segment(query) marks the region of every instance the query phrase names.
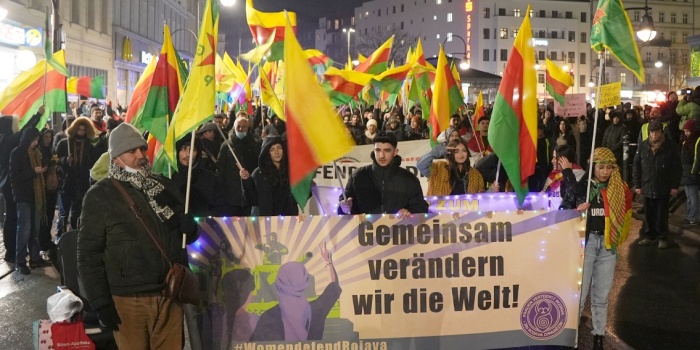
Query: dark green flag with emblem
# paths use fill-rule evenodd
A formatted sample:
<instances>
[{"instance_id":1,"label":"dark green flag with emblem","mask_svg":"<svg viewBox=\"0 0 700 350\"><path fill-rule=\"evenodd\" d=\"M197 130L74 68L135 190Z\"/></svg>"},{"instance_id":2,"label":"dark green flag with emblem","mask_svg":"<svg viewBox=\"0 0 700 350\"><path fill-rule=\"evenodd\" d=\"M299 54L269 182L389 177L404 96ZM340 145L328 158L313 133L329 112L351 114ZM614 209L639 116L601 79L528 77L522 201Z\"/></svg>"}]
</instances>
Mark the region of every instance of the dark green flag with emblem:
<instances>
[{"instance_id":1,"label":"dark green flag with emblem","mask_svg":"<svg viewBox=\"0 0 700 350\"><path fill-rule=\"evenodd\" d=\"M599 52L606 49L611 53L643 83L645 79L645 72L640 53L635 38L635 33L627 13L625 10L621 0L601 0L598 5L593 21L590 40L591 46L595 51Z\"/></svg>"}]
</instances>

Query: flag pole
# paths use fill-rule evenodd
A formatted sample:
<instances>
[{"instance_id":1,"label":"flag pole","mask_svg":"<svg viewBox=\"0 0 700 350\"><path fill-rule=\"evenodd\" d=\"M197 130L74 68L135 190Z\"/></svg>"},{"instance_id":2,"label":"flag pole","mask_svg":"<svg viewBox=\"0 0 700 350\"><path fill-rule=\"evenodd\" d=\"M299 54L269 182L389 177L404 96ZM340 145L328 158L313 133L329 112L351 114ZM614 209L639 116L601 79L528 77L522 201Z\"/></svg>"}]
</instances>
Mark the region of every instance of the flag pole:
<instances>
[{"instance_id":1,"label":"flag pole","mask_svg":"<svg viewBox=\"0 0 700 350\"><path fill-rule=\"evenodd\" d=\"M598 120L598 116L600 109L599 102L600 104L600 97L602 76L604 61L605 54L605 50L600 51L599 69L598 82L596 90L596 100L595 105L594 124L593 133L591 145L591 149L589 161L587 187L585 202L588 203L589 201L591 186L591 182L593 171L593 157L595 148Z\"/></svg>"},{"instance_id":2,"label":"flag pole","mask_svg":"<svg viewBox=\"0 0 700 350\"><path fill-rule=\"evenodd\" d=\"M42 104L44 104L45 106L46 100L46 91L47 83L48 63L48 57L45 56L44 80L43 87L43 99ZM47 18L48 18L49 8L50 7L46 6L46 14ZM49 30L48 24L48 20L47 19L47 27L46 29L48 33ZM48 41L48 35L50 34L46 33L47 39ZM47 46L48 43L43 44ZM51 51L53 51L53 47L52 46ZM53 33L52 30L51 33Z\"/></svg>"},{"instance_id":3,"label":"flag pole","mask_svg":"<svg viewBox=\"0 0 700 350\"><path fill-rule=\"evenodd\" d=\"M339 183L341 192L342 194L343 200L347 200L346 193L345 195L344 189L345 187L340 176L339 175L338 167L336 162L335 160L333 161L334 171L335 175Z\"/></svg>"},{"instance_id":4,"label":"flag pole","mask_svg":"<svg viewBox=\"0 0 700 350\"><path fill-rule=\"evenodd\" d=\"M499 159L497 164L497 168L496 175L494 183L498 183L500 174L501 162L501 160Z\"/></svg>"}]
</instances>

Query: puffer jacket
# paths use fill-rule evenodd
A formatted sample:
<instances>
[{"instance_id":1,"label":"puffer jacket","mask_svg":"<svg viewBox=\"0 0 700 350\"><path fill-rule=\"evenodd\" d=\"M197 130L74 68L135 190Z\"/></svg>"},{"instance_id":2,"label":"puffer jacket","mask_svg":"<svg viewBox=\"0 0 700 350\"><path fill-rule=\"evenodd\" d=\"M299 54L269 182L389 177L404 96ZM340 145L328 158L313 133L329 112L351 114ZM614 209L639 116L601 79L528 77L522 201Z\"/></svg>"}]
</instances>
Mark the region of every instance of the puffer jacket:
<instances>
[{"instance_id":1,"label":"puffer jacket","mask_svg":"<svg viewBox=\"0 0 700 350\"><path fill-rule=\"evenodd\" d=\"M10 154L12 150L19 146L21 137L21 133L13 131L13 116L2 116L0 119L0 189L6 186L10 186L9 174L10 158ZM35 128L39 121L41 115L37 113L31 117L25 128Z\"/></svg>"},{"instance_id":2,"label":"puffer jacket","mask_svg":"<svg viewBox=\"0 0 700 350\"><path fill-rule=\"evenodd\" d=\"M692 119L697 120L695 121L700 121L700 105L693 101L688 101L685 99L680 100L676 109L676 113L681 116L679 124L679 128L682 128L686 121Z\"/></svg>"},{"instance_id":3,"label":"puffer jacket","mask_svg":"<svg viewBox=\"0 0 700 350\"><path fill-rule=\"evenodd\" d=\"M649 139L641 143L635 156L633 170L634 188L641 189L643 197L656 198L669 198L671 189L678 189L680 183L681 169L680 152L677 145L667 137L656 153L652 152Z\"/></svg>"},{"instance_id":4,"label":"puffer jacket","mask_svg":"<svg viewBox=\"0 0 700 350\"><path fill-rule=\"evenodd\" d=\"M77 258L79 271L85 287L85 294L92 308L97 309L112 303L112 295L124 296L139 293L158 292L163 289L165 278L169 268L168 264L159 252L145 228L132 212L118 189L106 178L93 185L85 196L81 219L82 225L78 237ZM142 212L145 221L154 232L172 262L187 265L187 252L182 247L182 234L177 224L166 226L148 204L147 196L126 182L120 182ZM175 204L170 207L177 213L182 213L182 199L170 180L154 175L164 186ZM193 243L197 238L197 231L187 232L187 243ZM180 219L168 220L179 223Z\"/></svg>"},{"instance_id":5,"label":"puffer jacket","mask_svg":"<svg viewBox=\"0 0 700 350\"><path fill-rule=\"evenodd\" d=\"M401 209L406 209L412 213L428 213L428 205L423 196L421 185L417 177L407 170L400 167L401 163L401 157L397 155L388 166L382 167L377 163L373 151L371 155L374 164L364 166L355 171L348 182L344 191L347 198L353 198L351 214L379 214L386 213L395 214ZM339 207L339 214L342 214Z\"/></svg>"}]
</instances>

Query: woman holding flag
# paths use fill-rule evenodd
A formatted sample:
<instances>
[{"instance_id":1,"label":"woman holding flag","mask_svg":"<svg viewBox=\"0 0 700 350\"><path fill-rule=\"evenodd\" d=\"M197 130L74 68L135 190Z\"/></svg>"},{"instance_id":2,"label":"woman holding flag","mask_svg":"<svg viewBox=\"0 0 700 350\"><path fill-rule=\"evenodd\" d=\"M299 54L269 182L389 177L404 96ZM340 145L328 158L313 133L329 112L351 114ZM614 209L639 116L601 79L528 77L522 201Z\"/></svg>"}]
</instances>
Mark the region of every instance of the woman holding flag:
<instances>
[{"instance_id":1,"label":"woman holding flag","mask_svg":"<svg viewBox=\"0 0 700 350\"><path fill-rule=\"evenodd\" d=\"M626 184L622 181L616 159L611 150L603 147L595 148L593 156L593 176L584 178L565 194L561 209L577 209L587 214L584 261L579 314L581 316L589 290L591 294L591 306L594 342L594 349L603 349L603 342L607 320L608 296L612 286L617 258L617 249L627 238L630 228L632 193ZM589 180L591 185L589 194L586 193Z\"/></svg>"}]
</instances>

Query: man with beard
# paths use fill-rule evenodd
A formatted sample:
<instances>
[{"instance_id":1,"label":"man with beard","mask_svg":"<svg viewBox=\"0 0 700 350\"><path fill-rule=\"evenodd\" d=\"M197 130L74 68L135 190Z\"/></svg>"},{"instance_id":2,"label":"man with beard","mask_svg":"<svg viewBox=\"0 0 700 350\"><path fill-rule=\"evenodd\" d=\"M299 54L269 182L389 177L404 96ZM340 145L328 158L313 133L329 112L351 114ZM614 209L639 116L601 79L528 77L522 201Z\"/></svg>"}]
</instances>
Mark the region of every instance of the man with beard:
<instances>
[{"instance_id":1,"label":"man with beard","mask_svg":"<svg viewBox=\"0 0 700 350\"><path fill-rule=\"evenodd\" d=\"M400 166L401 158L398 154L397 141L393 134L388 132L379 132L374 141L374 149L371 155L374 164L361 167L353 173L345 188L344 195L341 199L338 214L381 214L385 213L396 214L400 218L405 218L414 213L428 213L428 205L423 196L421 185L415 175Z\"/></svg>"},{"instance_id":2,"label":"man with beard","mask_svg":"<svg viewBox=\"0 0 700 350\"><path fill-rule=\"evenodd\" d=\"M85 194L85 206L81 217L82 225L78 236L77 257L79 271L85 287L85 296L103 324L114 331L114 337L119 349L181 349L183 345L183 304L163 296L164 282L170 267L153 240L160 240L160 245L171 262L188 266L187 254L182 243L193 243L197 238L197 226L192 215L185 214L183 200L172 182L166 178L151 173L146 155L147 144L136 128L124 122L114 129L109 140L109 155L111 159L108 178L99 181ZM131 208L125 196L130 197L136 209ZM133 210L140 212L139 220Z\"/></svg>"},{"instance_id":3,"label":"man with beard","mask_svg":"<svg viewBox=\"0 0 700 350\"><path fill-rule=\"evenodd\" d=\"M258 158L261 148L261 144L255 141L253 135L249 132L249 122L247 117L239 116L234 123L234 127L229 134L229 139L220 147L217 166L217 175L221 189L220 202L217 207L216 212L217 216L249 216L251 212L251 204L245 197L243 191L243 186L240 173L242 169L256 169L258 166ZM235 152L235 158L232 153Z\"/></svg>"},{"instance_id":4,"label":"man with beard","mask_svg":"<svg viewBox=\"0 0 700 350\"><path fill-rule=\"evenodd\" d=\"M644 207L646 232L642 233L643 239L638 242L639 245L651 245L658 237L658 248L663 249L668 247L667 238L668 233L669 201L670 197L678 195L681 173L681 167L679 147L664 134L662 122L654 120L649 123L649 138L641 143L634 159L633 173L635 193L644 197Z\"/></svg>"},{"instance_id":5,"label":"man with beard","mask_svg":"<svg viewBox=\"0 0 700 350\"><path fill-rule=\"evenodd\" d=\"M99 138L91 120L85 117L81 117L76 119L66 131L67 138L60 141L57 145L56 151L61 182L59 186L60 205L59 210L60 219L59 223L58 234L62 234L65 227L70 223L70 229L77 229L82 208L83 198L90 185L90 170L104 151Z\"/></svg>"}]
</instances>

